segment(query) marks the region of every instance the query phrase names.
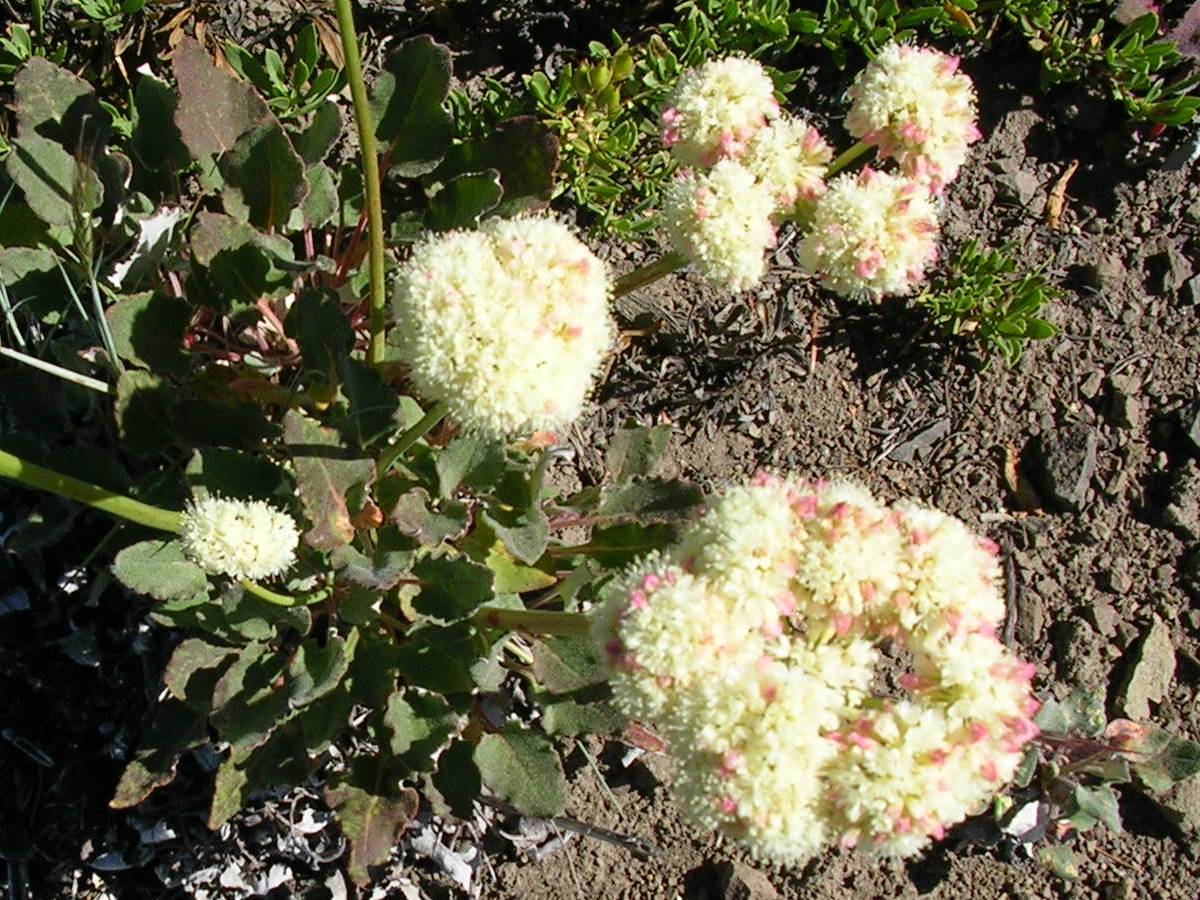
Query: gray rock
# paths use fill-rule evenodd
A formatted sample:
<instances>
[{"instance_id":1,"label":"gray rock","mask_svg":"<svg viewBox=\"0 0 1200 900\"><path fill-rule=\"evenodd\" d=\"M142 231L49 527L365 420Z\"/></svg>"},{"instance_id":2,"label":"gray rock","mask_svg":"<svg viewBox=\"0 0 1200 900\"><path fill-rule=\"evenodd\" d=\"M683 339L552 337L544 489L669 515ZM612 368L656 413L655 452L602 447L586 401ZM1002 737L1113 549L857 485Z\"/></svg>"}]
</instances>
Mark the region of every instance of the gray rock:
<instances>
[{"instance_id":1,"label":"gray rock","mask_svg":"<svg viewBox=\"0 0 1200 900\"><path fill-rule=\"evenodd\" d=\"M1077 617L1054 623L1050 630L1056 673L1060 680L1070 685L1092 689L1104 685L1109 667L1105 657L1103 640L1087 622Z\"/></svg>"},{"instance_id":2,"label":"gray rock","mask_svg":"<svg viewBox=\"0 0 1200 900\"><path fill-rule=\"evenodd\" d=\"M1164 512L1164 520L1166 524L1191 540L1200 540L1200 469L1194 461L1189 460L1184 468L1176 476L1172 484L1170 500Z\"/></svg>"},{"instance_id":3,"label":"gray rock","mask_svg":"<svg viewBox=\"0 0 1200 900\"><path fill-rule=\"evenodd\" d=\"M1195 448L1200 449L1200 399L1186 406L1181 411L1181 425L1186 436Z\"/></svg>"},{"instance_id":4,"label":"gray rock","mask_svg":"<svg viewBox=\"0 0 1200 900\"><path fill-rule=\"evenodd\" d=\"M1102 293L1113 292L1122 286L1127 276L1127 270L1121 257L1116 254L1111 253L1101 255L1098 259L1083 266L1081 276L1084 285Z\"/></svg>"},{"instance_id":5,"label":"gray rock","mask_svg":"<svg viewBox=\"0 0 1200 900\"><path fill-rule=\"evenodd\" d=\"M1090 605L1083 613L1098 633L1106 637L1111 637L1115 635L1119 616L1116 610L1108 599L1103 597L1098 597L1092 601Z\"/></svg>"},{"instance_id":6,"label":"gray rock","mask_svg":"<svg viewBox=\"0 0 1200 900\"><path fill-rule=\"evenodd\" d=\"M1118 426L1136 431L1142 428L1145 418L1141 400L1137 396L1141 389L1141 381L1135 377L1127 375L1114 375L1109 380L1112 398L1109 414L1111 421Z\"/></svg>"},{"instance_id":7,"label":"gray rock","mask_svg":"<svg viewBox=\"0 0 1200 900\"><path fill-rule=\"evenodd\" d=\"M1082 423L1070 422L1040 437L1035 443L1033 455L1034 476L1044 495L1066 510L1078 511L1082 509L1096 468L1098 445L1098 437L1094 429Z\"/></svg>"},{"instance_id":8,"label":"gray rock","mask_svg":"<svg viewBox=\"0 0 1200 900\"><path fill-rule=\"evenodd\" d=\"M1171 640L1169 627L1156 615L1135 652L1133 664L1120 695L1120 707L1124 715L1135 720L1145 720L1151 716L1150 703L1160 704L1169 690L1176 666L1175 650Z\"/></svg>"},{"instance_id":9,"label":"gray rock","mask_svg":"<svg viewBox=\"0 0 1200 900\"><path fill-rule=\"evenodd\" d=\"M1191 305L1200 305L1200 275L1188 279L1181 296Z\"/></svg>"},{"instance_id":10,"label":"gray rock","mask_svg":"<svg viewBox=\"0 0 1200 900\"><path fill-rule=\"evenodd\" d=\"M721 890L718 896L723 900L777 900L779 894L764 874L746 864L736 861L723 863L720 869Z\"/></svg>"},{"instance_id":11,"label":"gray rock","mask_svg":"<svg viewBox=\"0 0 1200 900\"><path fill-rule=\"evenodd\" d=\"M1176 785L1164 796L1156 798L1160 806L1172 822L1182 830L1195 833L1200 830L1200 776L1194 776Z\"/></svg>"},{"instance_id":12,"label":"gray rock","mask_svg":"<svg viewBox=\"0 0 1200 900\"><path fill-rule=\"evenodd\" d=\"M1171 294L1179 291L1192 276L1194 271L1191 262L1176 246L1172 246L1155 258L1162 267L1161 286L1163 293Z\"/></svg>"},{"instance_id":13,"label":"gray rock","mask_svg":"<svg viewBox=\"0 0 1200 900\"><path fill-rule=\"evenodd\" d=\"M1094 399L1098 394L1103 382L1103 374L1099 371L1091 371L1084 379L1079 388L1080 394L1088 400Z\"/></svg>"},{"instance_id":14,"label":"gray rock","mask_svg":"<svg viewBox=\"0 0 1200 900\"><path fill-rule=\"evenodd\" d=\"M1002 192L1022 206L1029 207L1042 188L1040 182L1035 173L1021 167L1021 163L1017 159L1005 158L997 161L994 165L998 170L995 180Z\"/></svg>"},{"instance_id":15,"label":"gray rock","mask_svg":"<svg viewBox=\"0 0 1200 900\"><path fill-rule=\"evenodd\" d=\"M1017 608L1015 634L1022 645L1029 646L1035 645L1040 639L1045 625L1045 603L1039 591L1028 589L1018 591L1016 600Z\"/></svg>"}]
</instances>

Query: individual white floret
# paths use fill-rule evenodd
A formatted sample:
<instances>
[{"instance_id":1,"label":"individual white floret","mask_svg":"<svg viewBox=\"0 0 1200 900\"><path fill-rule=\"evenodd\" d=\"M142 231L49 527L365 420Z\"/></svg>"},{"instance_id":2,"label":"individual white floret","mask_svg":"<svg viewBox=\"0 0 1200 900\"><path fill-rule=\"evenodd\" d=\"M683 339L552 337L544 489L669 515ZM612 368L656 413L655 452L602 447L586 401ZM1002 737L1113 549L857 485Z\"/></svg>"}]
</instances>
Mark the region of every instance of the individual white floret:
<instances>
[{"instance_id":1,"label":"individual white floret","mask_svg":"<svg viewBox=\"0 0 1200 900\"><path fill-rule=\"evenodd\" d=\"M294 562L300 534L293 517L263 501L248 501L222 498L210 495L194 501L184 510L181 532L181 542L186 556L210 574L253 580L267 579L283 574Z\"/></svg>"},{"instance_id":2,"label":"individual white floret","mask_svg":"<svg viewBox=\"0 0 1200 900\"><path fill-rule=\"evenodd\" d=\"M779 113L772 81L759 63L741 56L710 61L685 73L680 77L661 114L663 143L683 166L710 166L724 158L740 158L753 134Z\"/></svg>"},{"instance_id":3,"label":"individual white floret","mask_svg":"<svg viewBox=\"0 0 1200 900\"><path fill-rule=\"evenodd\" d=\"M548 217L525 216L487 221L478 231L434 234L417 245L401 273L395 301L396 334L416 388L426 399L446 402L453 418L468 431L499 437L557 428L577 418L614 336L608 305L610 286L605 266L564 224Z\"/></svg>"},{"instance_id":4,"label":"individual white floret","mask_svg":"<svg viewBox=\"0 0 1200 900\"><path fill-rule=\"evenodd\" d=\"M689 259L701 274L716 285L731 291L743 291L758 284L766 271L766 251L776 243L776 232L771 220L776 208L774 195L747 168L732 160L722 160L708 171L686 170L668 187L664 197L663 220L675 250Z\"/></svg>"},{"instance_id":5,"label":"individual white floret","mask_svg":"<svg viewBox=\"0 0 1200 900\"><path fill-rule=\"evenodd\" d=\"M742 162L772 193L781 212L791 215L807 212L825 188L824 177L826 169L832 158L832 149L817 129L802 119L784 115L752 135Z\"/></svg>"},{"instance_id":6,"label":"individual white floret","mask_svg":"<svg viewBox=\"0 0 1200 900\"><path fill-rule=\"evenodd\" d=\"M881 50L857 77L847 95L852 102L845 126L852 135L878 147L881 156L895 158L905 173L928 184L936 194L957 175L971 144L981 137L976 121L976 95L970 78L958 71L959 59L931 49L892 43Z\"/></svg>"},{"instance_id":7,"label":"individual white floret","mask_svg":"<svg viewBox=\"0 0 1200 900\"><path fill-rule=\"evenodd\" d=\"M799 260L803 268L820 279L822 285L843 296L879 298L885 295L905 295L924 279L926 269L937 257L938 220L935 205L926 188L916 181L866 168L858 176L842 175L835 179L816 203L809 232L800 243Z\"/></svg>"}]
</instances>

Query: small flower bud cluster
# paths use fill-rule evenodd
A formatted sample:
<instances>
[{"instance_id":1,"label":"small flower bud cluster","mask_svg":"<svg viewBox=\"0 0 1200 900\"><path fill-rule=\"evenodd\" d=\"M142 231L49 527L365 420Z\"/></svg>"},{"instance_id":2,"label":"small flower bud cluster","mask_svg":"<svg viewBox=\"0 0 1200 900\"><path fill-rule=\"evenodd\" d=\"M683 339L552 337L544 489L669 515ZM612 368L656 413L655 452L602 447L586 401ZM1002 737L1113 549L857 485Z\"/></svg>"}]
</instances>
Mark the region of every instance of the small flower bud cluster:
<instances>
[{"instance_id":1,"label":"small flower bud cluster","mask_svg":"<svg viewBox=\"0 0 1200 900\"><path fill-rule=\"evenodd\" d=\"M817 130L804 121L781 113L775 100L773 82L759 63L739 56L711 61L682 75L662 115L662 140L684 169L677 184L667 191L662 215L675 250L688 258L707 279L729 290L742 291L758 283L765 270L765 252L775 244L774 219L803 212L822 191L825 170L833 152Z\"/></svg>"},{"instance_id":2,"label":"small flower bud cluster","mask_svg":"<svg viewBox=\"0 0 1200 900\"><path fill-rule=\"evenodd\" d=\"M908 856L941 837L947 827L978 811L1013 774L1035 729L1030 684L1034 667L1015 658L995 635L1005 610L998 586L997 547L952 517L914 503L880 504L862 487L760 476L750 485L729 490L669 551L651 557L610 587L596 624L611 664L614 698L620 709L660 731L680 765L675 788L682 808L702 827L721 829L766 859L800 863L828 845L859 846L879 854ZM893 694L877 694L876 668L883 643L907 650L913 661Z\"/></svg>"},{"instance_id":3,"label":"small flower bud cluster","mask_svg":"<svg viewBox=\"0 0 1200 900\"><path fill-rule=\"evenodd\" d=\"M468 431L499 437L540 430L552 430L577 418L615 333L608 309L610 285L605 265L562 223L547 217L523 216L511 219L490 219L476 231L458 231L432 235L416 245L400 276L395 302L396 336L418 391L427 399L446 402L454 419Z\"/></svg>"},{"instance_id":4,"label":"small flower bud cluster","mask_svg":"<svg viewBox=\"0 0 1200 900\"><path fill-rule=\"evenodd\" d=\"M238 579L268 579L282 574L293 565L300 535L296 522L290 515L262 501L243 501L210 495L197 500L188 505L183 514L181 540L185 555L211 575L223 575Z\"/></svg>"},{"instance_id":5,"label":"small flower bud cluster","mask_svg":"<svg viewBox=\"0 0 1200 900\"><path fill-rule=\"evenodd\" d=\"M801 244L799 264L829 289L844 296L872 298L911 293L937 255L938 221L933 198L957 175L971 143L979 139L974 88L969 78L957 70L959 60L929 49L893 43L887 47L860 73L847 95L852 104L846 120L848 132L899 165L899 174L884 174L866 167L858 178L844 176L826 185L833 150L813 126L780 112L771 95L771 81L758 63L738 57L713 61L683 75L663 115L663 142L684 167L711 167L708 174L684 169L680 183L665 194L663 217L673 244L709 280L733 291L756 285L765 271L765 253L775 242L775 232L758 221L765 216L774 224L787 217L811 228ZM739 189L736 193L708 189L709 178ZM716 166L742 167L744 175L715 174Z\"/></svg>"},{"instance_id":6,"label":"small flower bud cluster","mask_svg":"<svg viewBox=\"0 0 1200 900\"><path fill-rule=\"evenodd\" d=\"M847 130L855 137L876 146L882 158L895 158L903 173L927 185L935 194L956 177L971 144L982 137L976 122L976 95L970 78L958 71L959 59L932 49L892 43L884 48L856 78L847 95L852 102L846 121Z\"/></svg>"}]
</instances>

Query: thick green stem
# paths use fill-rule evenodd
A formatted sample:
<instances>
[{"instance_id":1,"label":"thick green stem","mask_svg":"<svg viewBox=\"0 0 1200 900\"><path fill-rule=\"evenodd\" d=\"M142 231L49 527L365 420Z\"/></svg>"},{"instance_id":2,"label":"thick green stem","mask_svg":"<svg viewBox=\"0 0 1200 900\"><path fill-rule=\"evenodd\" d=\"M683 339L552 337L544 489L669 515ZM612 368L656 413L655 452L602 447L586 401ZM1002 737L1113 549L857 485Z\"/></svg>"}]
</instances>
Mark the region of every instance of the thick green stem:
<instances>
[{"instance_id":1,"label":"thick green stem","mask_svg":"<svg viewBox=\"0 0 1200 900\"><path fill-rule=\"evenodd\" d=\"M42 38L44 30L44 17L43 0L30 0L31 11L32 29L34 34L39 40Z\"/></svg>"},{"instance_id":2,"label":"thick green stem","mask_svg":"<svg viewBox=\"0 0 1200 900\"><path fill-rule=\"evenodd\" d=\"M593 626L590 618L584 614L538 610L518 609L483 606L473 615L472 620L477 626L510 631L518 629L537 634L568 636L585 636L591 634Z\"/></svg>"},{"instance_id":3,"label":"thick green stem","mask_svg":"<svg viewBox=\"0 0 1200 900\"><path fill-rule=\"evenodd\" d=\"M0 477L8 479L80 502L113 516L155 529L175 533L180 531L182 518L180 513L145 504L128 497L25 461L5 451L0 451Z\"/></svg>"},{"instance_id":4,"label":"thick green stem","mask_svg":"<svg viewBox=\"0 0 1200 900\"><path fill-rule=\"evenodd\" d=\"M845 168L866 152L875 146L871 143L860 140L832 161L826 170L825 174L826 180Z\"/></svg>"},{"instance_id":5,"label":"thick green stem","mask_svg":"<svg viewBox=\"0 0 1200 900\"><path fill-rule=\"evenodd\" d=\"M276 605L285 606L293 606L297 604L297 599L288 595L280 594L270 590L248 579L243 579L238 582L245 591L261 599Z\"/></svg>"},{"instance_id":6,"label":"thick green stem","mask_svg":"<svg viewBox=\"0 0 1200 900\"><path fill-rule=\"evenodd\" d=\"M686 256L675 251L671 251L655 261L639 267L620 277L615 282L613 288L613 298L617 298L647 285L686 266L689 261Z\"/></svg>"},{"instance_id":7,"label":"thick green stem","mask_svg":"<svg viewBox=\"0 0 1200 900\"><path fill-rule=\"evenodd\" d=\"M369 244L370 309L369 320L370 339L367 362L376 367L382 366L385 358L385 330L386 296L384 280L384 237L379 166L373 122L363 76L360 52L354 25L350 0L334 0L345 59L345 71L351 92L359 138L368 224Z\"/></svg>"},{"instance_id":8,"label":"thick green stem","mask_svg":"<svg viewBox=\"0 0 1200 900\"><path fill-rule=\"evenodd\" d=\"M384 450L379 459L377 469L379 478L385 475L400 457L444 418L448 411L448 407L445 402L439 401L429 408L420 420L401 435L395 443Z\"/></svg>"}]
</instances>

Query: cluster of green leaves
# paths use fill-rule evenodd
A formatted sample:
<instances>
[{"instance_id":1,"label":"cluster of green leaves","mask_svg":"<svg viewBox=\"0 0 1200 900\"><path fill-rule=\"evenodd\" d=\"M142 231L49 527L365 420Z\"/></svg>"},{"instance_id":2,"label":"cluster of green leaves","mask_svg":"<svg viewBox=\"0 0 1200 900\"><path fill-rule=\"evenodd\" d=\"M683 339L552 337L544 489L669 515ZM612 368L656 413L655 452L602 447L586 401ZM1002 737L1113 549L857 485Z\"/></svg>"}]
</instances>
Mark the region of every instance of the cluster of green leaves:
<instances>
[{"instance_id":1,"label":"cluster of green leaves","mask_svg":"<svg viewBox=\"0 0 1200 900\"><path fill-rule=\"evenodd\" d=\"M74 5L84 17L108 32L122 31L129 23L128 19L142 10L147 4L147 0L75 0Z\"/></svg>"},{"instance_id":2,"label":"cluster of green leaves","mask_svg":"<svg viewBox=\"0 0 1200 900\"><path fill-rule=\"evenodd\" d=\"M1108 40L1105 36L1113 31L1112 4L1104 0L1003 0L1003 16L1021 31L1031 48L1042 57L1042 80L1049 85L1094 78L1107 88L1112 97L1124 105L1132 119L1166 125L1182 124L1191 120L1200 106L1200 96L1196 96L1200 76L1183 69L1181 56L1173 41L1160 36L1161 23L1157 13L1149 11L1129 22ZM1084 7L1096 10L1085 14Z\"/></svg>"},{"instance_id":3,"label":"cluster of green leaves","mask_svg":"<svg viewBox=\"0 0 1200 900\"><path fill-rule=\"evenodd\" d=\"M345 768L331 777L325 795L351 842L350 872L364 882L417 810L416 786L445 812L466 813L483 786L531 815L561 812L564 781L557 740L620 728L586 619L574 619L574 637L519 636L495 616L527 609L574 612L611 570L674 537L674 524L701 500L694 487L651 477L649 469L666 444L666 429L629 430L612 445L607 483L563 497L546 483L554 454L444 432L395 458L390 443L424 416L394 360L381 370L365 364L361 320L360 167L330 162L344 119L331 99L307 114L280 118L256 88L219 67L197 42L185 38L173 56L173 83L145 74L134 84L131 135L121 146L91 85L37 56L15 71L16 134L0 182L0 297L9 334L43 362L91 380L93 390L21 365L0 370L0 399L18 427L2 436L6 449L168 509L205 494L269 501L304 525L297 564L280 586L294 603L273 602L233 581L208 578L174 540L115 531L115 577L128 589L154 598L153 619L185 633L164 673L166 692L117 788L114 806L134 806L173 778L181 756L215 736L229 748L217 772L209 824L224 823L255 789L304 780L340 741ZM424 229L471 227L483 216L544 207L550 199L557 156L555 137L530 117L512 119L471 140L455 140L449 111L450 51L426 36L394 47L369 91L374 130L385 157L394 241ZM24 543L61 539L77 510L48 497L22 532ZM511 678L540 711L515 715ZM559 539L582 528L589 538L574 546Z\"/></svg>"},{"instance_id":4,"label":"cluster of green leaves","mask_svg":"<svg viewBox=\"0 0 1200 900\"><path fill-rule=\"evenodd\" d=\"M1200 744L1178 737L1157 726L1123 719L1107 720L1102 697L1083 689L1076 689L1065 700L1048 699L1035 719L1043 734L1042 740L1030 745L1015 778L1020 802L1005 797L994 810L1001 826L1020 840L1031 843L1047 841L1038 851L1038 858L1064 881L1076 880L1084 860L1069 844L1076 836L1100 825L1118 833L1123 830L1117 785L1131 784L1148 792L1152 798L1170 791L1176 784L1200 774ZM1020 822L1024 811L1037 812Z\"/></svg>"},{"instance_id":5,"label":"cluster of green leaves","mask_svg":"<svg viewBox=\"0 0 1200 900\"><path fill-rule=\"evenodd\" d=\"M950 259L943 277L932 282L913 302L928 311L935 325L947 334L972 338L988 350L998 352L1010 366L1019 360L1028 341L1045 339L1057 334L1057 328L1037 315L1043 305L1057 298L1058 292L1039 271L1017 274L1017 266L1007 247L984 250L973 240L962 245Z\"/></svg>"},{"instance_id":6,"label":"cluster of green leaves","mask_svg":"<svg viewBox=\"0 0 1200 900\"><path fill-rule=\"evenodd\" d=\"M266 100L270 109L281 119L302 117L312 112L332 93L337 93L344 85L343 71L333 66L321 67L320 48L316 26L310 22L297 36L289 67L277 51L266 47L260 60L243 48L231 42L225 45L225 56L231 67L244 79L251 83Z\"/></svg>"}]
</instances>

